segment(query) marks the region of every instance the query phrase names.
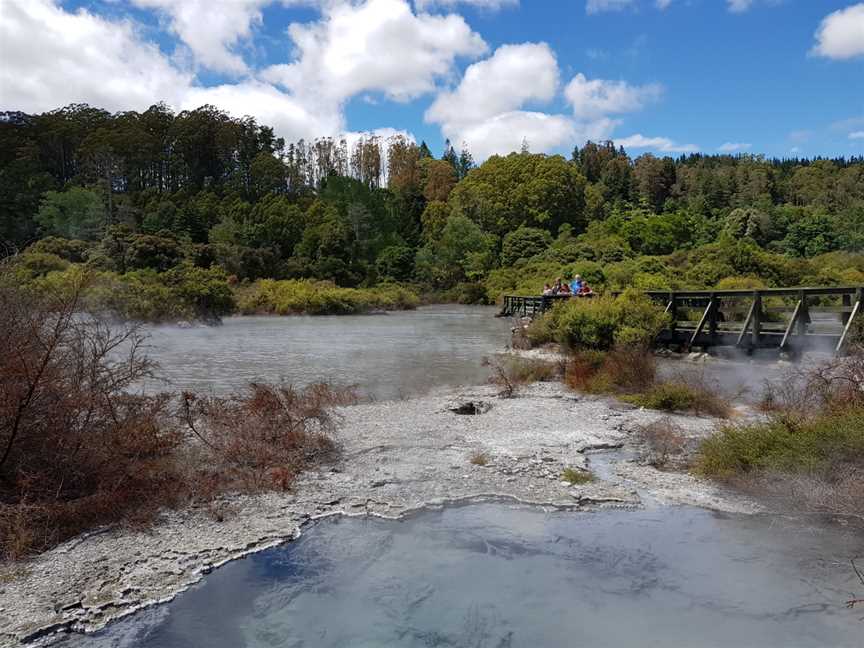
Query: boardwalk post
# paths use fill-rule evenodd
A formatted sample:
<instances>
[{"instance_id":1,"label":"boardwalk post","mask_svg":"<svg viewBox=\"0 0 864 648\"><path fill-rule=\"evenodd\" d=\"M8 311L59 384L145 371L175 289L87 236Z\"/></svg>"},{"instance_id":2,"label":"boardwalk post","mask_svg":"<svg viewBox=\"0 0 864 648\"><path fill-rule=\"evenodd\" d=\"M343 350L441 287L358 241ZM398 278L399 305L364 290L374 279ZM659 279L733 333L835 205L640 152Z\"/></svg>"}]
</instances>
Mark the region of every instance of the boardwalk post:
<instances>
[{"instance_id":1,"label":"boardwalk post","mask_svg":"<svg viewBox=\"0 0 864 648\"><path fill-rule=\"evenodd\" d=\"M714 329L712 335L716 334L716 323L713 321L716 302L714 294L712 293L707 306L703 314L686 347L686 350L689 351L691 347L695 345L698 337L702 332L706 324L710 319Z\"/></svg>"},{"instance_id":2,"label":"boardwalk post","mask_svg":"<svg viewBox=\"0 0 864 648\"><path fill-rule=\"evenodd\" d=\"M753 315L751 324L752 328L751 339L751 349L757 349L760 343L761 327L763 314L762 307L762 297L760 292L754 291Z\"/></svg>"},{"instance_id":3,"label":"boardwalk post","mask_svg":"<svg viewBox=\"0 0 864 648\"><path fill-rule=\"evenodd\" d=\"M677 326L678 312L677 310L676 295L674 291L669 292L669 301L666 310L671 318L670 329L673 339Z\"/></svg>"},{"instance_id":4,"label":"boardwalk post","mask_svg":"<svg viewBox=\"0 0 864 648\"><path fill-rule=\"evenodd\" d=\"M716 337L718 325L719 301L714 293L712 292L710 297L709 308L709 333L712 343L716 340Z\"/></svg>"},{"instance_id":5,"label":"boardwalk post","mask_svg":"<svg viewBox=\"0 0 864 648\"><path fill-rule=\"evenodd\" d=\"M856 317L860 315L862 304L864 301L864 288L857 288L855 295L855 301L848 319L845 324L843 332L835 349L835 354L839 355L842 353L850 331L854 323Z\"/></svg>"},{"instance_id":6,"label":"boardwalk post","mask_svg":"<svg viewBox=\"0 0 864 648\"><path fill-rule=\"evenodd\" d=\"M786 328L781 342L779 347L781 351L787 347L790 337L798 322L801 315L804 302L799 299Z\"/></svg>"},{"instance_id":7,"label":"boardwalk post","mask_svg":"<svg viewBox=\"0 0 864 648\"><path fill-rule=\"evenodd\" d=\"M797 335L802 336L807 335L807 326L811 323L809 312L808 299L806 294L803 290L799 292L799 297L800 311L797 326ZM802 338L802 347L803 345L803 337Z\"/></svg>"}]
</instances>

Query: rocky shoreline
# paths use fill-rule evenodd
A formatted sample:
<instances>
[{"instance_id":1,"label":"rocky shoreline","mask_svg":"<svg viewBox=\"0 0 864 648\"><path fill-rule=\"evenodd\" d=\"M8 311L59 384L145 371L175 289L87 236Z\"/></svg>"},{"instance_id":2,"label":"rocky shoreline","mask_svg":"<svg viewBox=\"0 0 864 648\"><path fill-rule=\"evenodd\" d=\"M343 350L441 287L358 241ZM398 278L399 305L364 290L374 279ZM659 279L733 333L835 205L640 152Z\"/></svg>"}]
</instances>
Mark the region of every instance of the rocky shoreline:
<instances>
[{"instance_id":1,"label":"rocky shoreline","mask_svg":"<svg viewBox=\"0 0 864 648\"><path fill-rule=\"evenodd\" d=\"M515 398L499 399L491 387L477 387L406 400L358 405L342 409L341 456L338 462L301 476L293 492L231 497L215 505L166 514L148 530L103 529L78 537L33 559L0 566L0 645L49 644L64 632L93 632L115 619L154 604L168 601L223 563L298 537L305 524L329 515L372 515L396 519L425 507L501 499L554 508L636 507L663 504L690 504L730 512L755 513L759 507L690 475L656 470L635 460L641 442L637 430L667 415L625 406L611 399L574 394L555 382L522 387ZM690 439L710 435L718 421L706 417L672 416L675 423ZM594 470L594 480L574 486L560 477L565 468ZM484 403L475 415L457 415L452 409L467 402ZM481 452L486 465L475 465L469 460Z\"/></svg>"}]
</instances>

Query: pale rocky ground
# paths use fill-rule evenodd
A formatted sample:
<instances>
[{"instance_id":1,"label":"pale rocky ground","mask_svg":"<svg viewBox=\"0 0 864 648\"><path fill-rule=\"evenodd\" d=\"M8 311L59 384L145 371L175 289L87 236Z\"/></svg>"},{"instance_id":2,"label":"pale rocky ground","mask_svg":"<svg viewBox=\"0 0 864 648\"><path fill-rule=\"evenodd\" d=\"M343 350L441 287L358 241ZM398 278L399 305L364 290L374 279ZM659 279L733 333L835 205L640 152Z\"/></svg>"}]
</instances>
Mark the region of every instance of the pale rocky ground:
<instances>
[{"instance_id":1,"label":"pale rocky ground","mask_svg":"<svg viewBox=\"0 0 864 648\"><path fill-rule=\"evenodd\" d=\"M65 630L92 631L118 617L171 598L225 562L296 537L309 520L335 514L398 517L419 508L457 502L508 499L554 508L636 507L663 504L691 504L732 512L756 512L757 506L687 474L658 471L633 459L639 454L638 428L665 416L661 413L635 409L608 399L576 395L554 382L521 388L516 398L500 399L489 386L401 401L358 405L342 409L341 456L339 462L302 476L293 492L233 498L224 503L224 521L218 521L212 507L166 514L148 531L105 530L74 539L34 559L0 567L0 644L11 646L33 641L50 642L52 633ZM703 437L715 429L716 419L674 415L673 420L688 437ZM564 467L596 469L596 480L574 487L560 478ZM489 411L478 415L456 415L448 408L465 401L481 401L491 404ZM486 467L471 464L470 457L480 451L488 460Z\"/></svg>"}]
</instances>

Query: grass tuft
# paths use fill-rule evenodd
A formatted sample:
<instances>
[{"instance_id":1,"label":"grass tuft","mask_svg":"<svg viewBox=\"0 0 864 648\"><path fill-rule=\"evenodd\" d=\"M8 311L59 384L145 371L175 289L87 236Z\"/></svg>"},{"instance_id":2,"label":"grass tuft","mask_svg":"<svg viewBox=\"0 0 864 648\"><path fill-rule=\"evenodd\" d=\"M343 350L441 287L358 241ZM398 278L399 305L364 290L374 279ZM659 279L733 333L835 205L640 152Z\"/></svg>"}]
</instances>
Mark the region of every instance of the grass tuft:
<instances>
[{"instance_id":1,"label":"grass tuft","mask_svg":"<svg viewBox=\"0 0 864 648\"><path fill-rule=\"evenodd\" d=\"M488 458L486 454L478 451L471 455L469 460L471 464L479 466L486 466L488 463Z\"/></svg>"},{"instance_id":2,"label":"grass tuft","mask_svg":"<svg viewBox=\"0 0 864 648\"><path fill-rule=\"evenodd\" d=\"M703 388L680 382L663 382L652 387L643 393L629 396L623 396L623 400L645 408L669 412L692 412L696 414L705 414L721 418L728 418L730 414L730 407L729 403Z\"/></svg>"},{"instance_id":3,"label":"grass tuft","mask_svg":"<svg viewBox=\"0 0 864 648\"><path fill-rule=\"evenodd\" d=\"M588 483L594 480L593 474L587 471L566 467L562 472L561 476L562 480L574 485L578 485Z\"/></svg>"}]
</instances>

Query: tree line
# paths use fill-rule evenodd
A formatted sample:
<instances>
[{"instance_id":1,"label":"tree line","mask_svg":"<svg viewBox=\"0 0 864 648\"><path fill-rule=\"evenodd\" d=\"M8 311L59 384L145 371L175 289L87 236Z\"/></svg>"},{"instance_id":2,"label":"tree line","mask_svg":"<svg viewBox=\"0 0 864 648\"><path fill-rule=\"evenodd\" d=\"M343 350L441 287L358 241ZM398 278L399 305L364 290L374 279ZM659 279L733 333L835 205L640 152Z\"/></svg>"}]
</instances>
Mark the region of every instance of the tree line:
<instances>
[{"instance_id":1,"label":"tree line","mask_svg":"<svg viewBox=\"0 0 864 648\"><path fill-rule=\"evenodd\" d=\"M385 281L411 282L436 291L454 290L465 300L494 299L501 290L525 289L548 273L586 273L595 283L653 288L671 286L707 287L722 281L801 282L864 282L864 158L771 159L752 155L631 156L611 142L585 143L568 157L521 152L492 157L477 167L466 147L457 152L449 141L440 155L400 135L385 140L370 134L351 141L329 138L287 143L251 117L236 119L212 106L176 113L160 103L143 112L113 113L78 103L40 115L6 112L0 116L0 239L17 250L29 247L33 274L59 269L56 259L123 275L133 272L164 273L184 268L214 269L234 281L305 278L329 279L343 286L370 286Z\"/></svg>"}]
</instances>

